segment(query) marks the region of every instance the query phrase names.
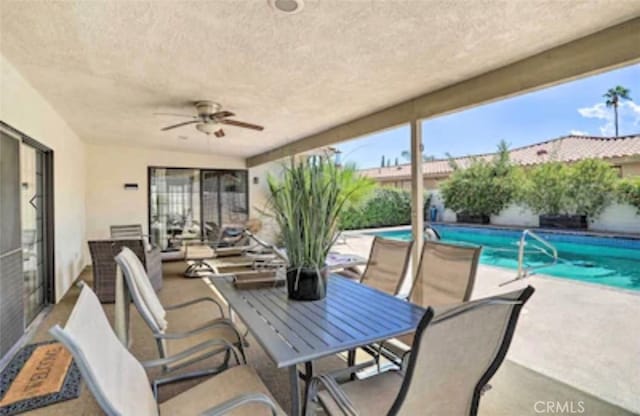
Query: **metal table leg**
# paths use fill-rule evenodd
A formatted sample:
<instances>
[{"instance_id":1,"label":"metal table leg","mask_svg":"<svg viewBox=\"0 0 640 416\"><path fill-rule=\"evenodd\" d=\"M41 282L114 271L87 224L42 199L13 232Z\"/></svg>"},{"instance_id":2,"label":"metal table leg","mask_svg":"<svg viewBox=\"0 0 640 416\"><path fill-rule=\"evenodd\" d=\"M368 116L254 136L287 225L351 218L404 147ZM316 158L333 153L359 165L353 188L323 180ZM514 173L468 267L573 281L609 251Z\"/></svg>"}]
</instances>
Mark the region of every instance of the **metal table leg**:
<instances>
[{"instance_id":1,"label":"metal table leg","mask_svg":"<svg viewBox=\"0 0 640 416\"><path fill-rule=\"evenodd\" d=\"M347 362L347 366L352 368L355 364L356 355L356 351L357 350L353 349L348 351ZM355 380L356 378L355 372L350 375L350 380Z\"/></svg>"},{"instance_id":2,"label":"metal table leg","mask_svg":"<svg viewBox=\"0 0 640 416\"><path fill-rule=\"evenodd\" d=\"M313 362L305 362L305 369L303 378L304 382L304 394L302 397L303 402L302 409L303 415L307 415L307 406L309 405L313 406L314 404L308 401L309 396L310 384L314 374L313 366Z\"/></svg>"},{"instance_id":3,"label":"metal table leg","mask_svg":"<svg viewBox=\"0 0 640 416\"><path fill-rule=\"evenodd\" d=\"M295 416L301 416L300 397L300 390L298 378L298 372L296 364L288 367L290 383L291 407L291 411L290 415Z\"/></svg>"}]
</instances>

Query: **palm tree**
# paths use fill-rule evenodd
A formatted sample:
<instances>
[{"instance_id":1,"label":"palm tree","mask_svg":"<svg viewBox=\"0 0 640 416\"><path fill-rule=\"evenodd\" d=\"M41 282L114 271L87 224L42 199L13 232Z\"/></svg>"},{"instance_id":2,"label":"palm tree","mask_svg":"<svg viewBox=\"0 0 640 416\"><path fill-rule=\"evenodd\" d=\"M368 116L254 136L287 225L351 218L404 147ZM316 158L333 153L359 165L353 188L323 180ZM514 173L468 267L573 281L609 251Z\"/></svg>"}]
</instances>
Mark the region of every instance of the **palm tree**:
<instances>
[{"instance_id":1,"label":"palm tree","mask_svg":"<svg viewBox=\"0 0 640 416\"><path fill-rule=\"evenodd\" d=\"M603 96L606 100L606 107L614 107L615 131L615 135L617 138L619 134L618 123L618 108L620 100L632 100L630 96L629 97L630 90L622 86L619 85L614 88L609 89Z\"/></svg>"}]
</instances>

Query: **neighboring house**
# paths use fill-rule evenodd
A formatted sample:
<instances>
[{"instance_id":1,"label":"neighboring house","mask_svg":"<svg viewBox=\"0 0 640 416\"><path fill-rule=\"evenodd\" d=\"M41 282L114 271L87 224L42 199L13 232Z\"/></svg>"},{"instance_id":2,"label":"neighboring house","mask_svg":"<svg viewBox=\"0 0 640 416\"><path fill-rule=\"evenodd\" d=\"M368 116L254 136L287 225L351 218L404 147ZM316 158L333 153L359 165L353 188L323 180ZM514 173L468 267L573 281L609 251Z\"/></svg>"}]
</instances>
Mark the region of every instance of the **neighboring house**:
<instances>
[{"instance_id":1,"label":"neighboring house","mask_svg":"<svg viewBox=\"0 0 640 416\"><path fill-rule=\"evenodd\" d=\"M569 163L590 158L598 158L610 162L614 168L618 170L621 177L640 176L640 134L620 137L566 136L510 150L510 158L512 162L522 166L530 166L552 161L559 161ZM411 185L411 171L410 164L395 166L366 169L359 171L364 175L372 178L382 185L399 187L409 190ZM429 189L436 189L442 181L446 180L453 171L449 159L433 160L423 163L424 180L424 188ZM491 159L496 153L491 153L454 158L455 163L462 168L468 166L474 158Z\"/></svg>"}]
</instances>

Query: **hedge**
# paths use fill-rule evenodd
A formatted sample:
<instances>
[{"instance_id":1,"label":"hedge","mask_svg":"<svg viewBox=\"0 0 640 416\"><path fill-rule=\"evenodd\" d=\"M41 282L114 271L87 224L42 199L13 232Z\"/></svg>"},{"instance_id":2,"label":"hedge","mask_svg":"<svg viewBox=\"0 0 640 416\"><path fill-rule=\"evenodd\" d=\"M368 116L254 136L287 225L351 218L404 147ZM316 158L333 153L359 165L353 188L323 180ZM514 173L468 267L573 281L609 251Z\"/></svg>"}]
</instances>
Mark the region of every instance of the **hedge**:
<instances>
[{"instance_id":1,"label":"hedge","mask_svg":"<svg viewBox=\"0 0 640 416\"><path fill-rule=\"evenodd\" d=\"M345 230L397 226L410 224L411 220L411 195L409 191L397 188L389 187L376 188L371 197L359 204L348 208L343 211L340 222L341 228ZM430 195L425 195L425 206L429 207Z\"/></svg>"}]
</instances>

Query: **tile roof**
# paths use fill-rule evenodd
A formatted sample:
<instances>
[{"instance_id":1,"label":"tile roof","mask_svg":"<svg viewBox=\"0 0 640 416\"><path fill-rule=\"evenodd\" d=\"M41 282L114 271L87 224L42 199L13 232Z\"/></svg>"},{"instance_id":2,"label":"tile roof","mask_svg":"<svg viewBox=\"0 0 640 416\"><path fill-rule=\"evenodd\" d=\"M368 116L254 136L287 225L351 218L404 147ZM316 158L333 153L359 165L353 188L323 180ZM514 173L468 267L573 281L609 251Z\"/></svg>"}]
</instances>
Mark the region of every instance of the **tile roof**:
<instances>
[{"instance_id":1,"label":"tile roof","mask_svg":"<svg viewBox=\"0 0 640 416\"><path fill-rule=\"evenodd\" d=\"M608 159L635 156L640 157L640 134L618 137L578 136L574 135L566 136L510 150L510 158L514 163L525 166L538 164L553 161L572 162L590 158L597 158ZM411 177L410 163L402 165L381 168L379 167L360 170L360 173L366 176L379 179L389 179ZM447 158L423 163L424 176L445 176L453 171ZM453 158L462 169L469 165L474 158L483 158L489 161L496 153L490 153Z\"/></svg>"}]
</instances>

